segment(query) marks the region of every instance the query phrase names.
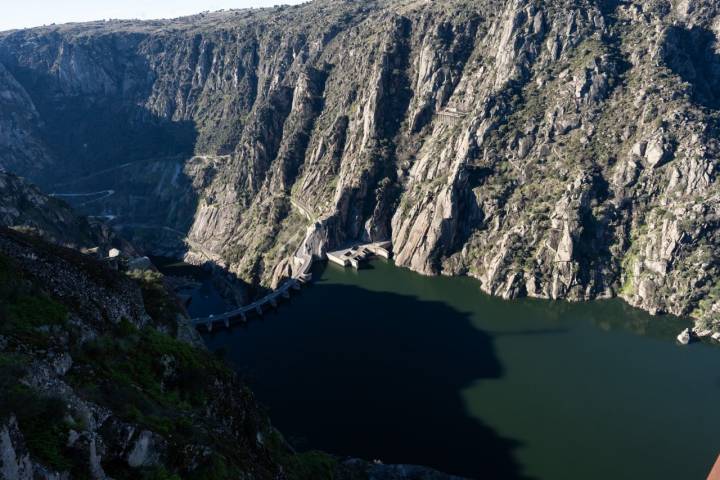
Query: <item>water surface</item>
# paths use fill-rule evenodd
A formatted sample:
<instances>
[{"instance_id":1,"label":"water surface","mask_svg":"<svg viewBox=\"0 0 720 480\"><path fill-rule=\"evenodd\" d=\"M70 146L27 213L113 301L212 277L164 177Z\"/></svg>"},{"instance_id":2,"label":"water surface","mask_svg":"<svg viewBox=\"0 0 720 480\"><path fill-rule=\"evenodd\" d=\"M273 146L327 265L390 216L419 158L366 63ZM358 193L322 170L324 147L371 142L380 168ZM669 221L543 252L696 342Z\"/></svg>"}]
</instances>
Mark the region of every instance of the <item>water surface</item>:
<instances>
[{"instance_id":1,"label":"water surface","mask_svg":"<svg viewBox=\"0 0 720 480\"><path fill-rule=\"evenodd\" d=\"M704 479L720 450L720 348L704 344L678 346L673 338L688 322L672 317L652 317L617 300L577 304L531 300L504 301L481 294L477 281L467 278L424 277L379 260L359 272L330 265L318 269L316 281L274 312L241 328L218 331L205 337L210 348L226 350L226 357L246 376L278 428L300 448L314 448L391 463L416 463L475 478L593 479Z\"/></svg>"},{"instance_id":2,"label":"water surface","mask_svg":"<svg viewBox=\"0 0 720 480\"><path fill-rule=\"evenodd\" d=\"M180 296L189 299L186 305L187 310L191 317L206 317L211 314L221 313L235 308L233 304L223 297L216 287L212 271L198 266L188 264L172 258L154 256L151 261L166 275L190 279L194 282L188 282L188 286L177 291Z\"/></svg>"}]
</instances>

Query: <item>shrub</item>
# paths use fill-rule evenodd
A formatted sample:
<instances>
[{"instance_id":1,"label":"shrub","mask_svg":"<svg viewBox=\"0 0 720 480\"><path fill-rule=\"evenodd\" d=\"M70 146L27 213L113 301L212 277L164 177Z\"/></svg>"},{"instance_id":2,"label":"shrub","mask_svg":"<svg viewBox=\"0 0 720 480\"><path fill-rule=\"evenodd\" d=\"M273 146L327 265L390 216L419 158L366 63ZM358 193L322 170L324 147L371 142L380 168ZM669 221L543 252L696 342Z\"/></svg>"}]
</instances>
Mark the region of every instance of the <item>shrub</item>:
<instances>
[{"instance_id":1,"label":"shrub","mask_svg":"<svg viewBox=\"0 0 720 480\"><path fill-rule=\"evenodd\" d=\"M337 466L338 461L333 457L325 453L316 451L310 451L289 456L286 466L289 480L332 480L334 476L334 472Z\"/></svg>"},{"instance_id":2,"label":"shrub","mask_svg":"<svg viewBox=\"0 0 720 480\"><path fill-rule=\"evenodd\" d=\"M28 449L33 456L49 467L62 471L70 470L73 465L66 452L66 443L69 427L65 421L66 409L64 402L57 398L44 396L19 382L26 371L27 358L19 355L11 354L0 354L0 417L3 421L14 415L22 432Z\"/></svg>"}]
</instances>

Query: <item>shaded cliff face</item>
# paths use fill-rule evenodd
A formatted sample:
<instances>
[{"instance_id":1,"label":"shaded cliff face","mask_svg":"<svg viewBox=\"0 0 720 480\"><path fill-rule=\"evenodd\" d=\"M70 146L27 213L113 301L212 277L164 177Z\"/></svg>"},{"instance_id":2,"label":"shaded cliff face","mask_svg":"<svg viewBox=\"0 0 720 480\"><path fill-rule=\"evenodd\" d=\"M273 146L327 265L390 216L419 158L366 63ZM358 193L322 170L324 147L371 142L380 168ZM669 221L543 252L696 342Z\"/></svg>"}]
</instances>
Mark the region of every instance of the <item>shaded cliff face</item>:
<instances>
[{"instance_id":1,"label":"shaded cliff face","mask_svg":"<svg viewBox=\"0 0 720 480\"><path fill-rule=\"evenodd\" d=\"M619 295L652 312L691 314L705 323L714 320L720 307L716 188L720 13L712 1L628 1L379 1L316 1L306 5L255 11L230 11L164 22L115 22L61 26L7 33L0 35L1 89L17 108L0 116L3 151L22 152L33 146L44 161L29 162L18 153L5 154L1 163L59 193L113 190L113 195L79 208L92 213L117 216L116 224L152 233L149 243L185 245L189 259L219 262L249 282L271 284L292 270L289 259L298 247L319 254L326 248L354 239L393 240L397 263L427 274L467 274L479 278L483 289L496 295L580 299Z\"/></svg>"},{"instance_id":2,"label":"shaded cliff face","mask_svg":"<svg viewBox=\"0 0 720 480\"><path fill-rule=\"evenodd\" d=\"M97 249L97 253L102 256L107 256L109 250L114 247L121 248L129 254L135 253L131 245L119 238L103 223L95 222L77 213L65 202L47 195L25 180L12 174L0 171L0 227L6 227L25 232L30 232L43 238L52 243L78 249Z\"/></svg>"}]
</instances>

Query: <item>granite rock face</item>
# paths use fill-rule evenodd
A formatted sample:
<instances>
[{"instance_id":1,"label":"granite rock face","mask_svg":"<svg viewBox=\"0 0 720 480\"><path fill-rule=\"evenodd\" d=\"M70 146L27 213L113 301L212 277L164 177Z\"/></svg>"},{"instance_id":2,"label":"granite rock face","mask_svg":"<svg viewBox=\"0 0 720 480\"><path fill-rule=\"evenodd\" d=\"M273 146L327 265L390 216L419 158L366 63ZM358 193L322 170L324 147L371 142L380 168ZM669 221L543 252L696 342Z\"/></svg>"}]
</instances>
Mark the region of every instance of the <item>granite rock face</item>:
<instances>
[{"instance_id":1,"label":"granite rock face","mask_svg":"<svg viewBox=\"0 0 720 480\"><path fill-rule=\"evenodd\" d=\"M41 138L39 131L42 121L31 99L25 90L5 68L0 62L0 109L3 113L0 119L0 171L23 171L28 170L41 171L51 164L51 155Z\"/></svg>"},{"instance_id":2,"label":"granite rock face","mask_svg":"<svg viewBox=\"0 0 720 480\"><path fill-rule=\"evenodd\" d=\"M30 480L34 478L34 468L30 456L27 451L15 417L10 417L0 430L0 477L9 480Z\"/></svg>"},{"instance_id":3,"label":"granite rock face","mask_svg":"<svg viewBox=\"0 0 720 480\"><path fill-rule=\"evenodd\" d=\"M690 314L704 324L717 322L720 309L717 169L720 71L720 11L713 2L654 0L615 2L599 0L367 1L318 0L304 5L263 10L218 12L171 21L140 22L120 21L49 27L0 34L0 101L13 103L0 113L0 144L1 164L55 192L75 193L113 190L115 194L81 208L87 213L111 215L115 223L147 237L149 247L185 249L188 260L217 262L252 284L272 285L293 269L289 260L299 247L316 253L351 240L392 240L397 263L426 274L473 275L485 291L508 298L525 295L576 300L618 296L653 313ZM34 152L32 162L18 152Z\"/></svg>"}]
</instances>

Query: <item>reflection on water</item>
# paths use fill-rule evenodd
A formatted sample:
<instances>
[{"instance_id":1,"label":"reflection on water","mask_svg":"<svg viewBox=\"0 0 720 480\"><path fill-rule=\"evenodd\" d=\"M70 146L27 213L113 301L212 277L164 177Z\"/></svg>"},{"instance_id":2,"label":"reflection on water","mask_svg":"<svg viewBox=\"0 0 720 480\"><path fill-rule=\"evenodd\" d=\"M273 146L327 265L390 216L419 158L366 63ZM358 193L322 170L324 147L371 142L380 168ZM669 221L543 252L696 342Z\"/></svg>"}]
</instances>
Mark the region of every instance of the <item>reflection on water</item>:
<instances>
[{"instance_id":1,"label":"reflection on water","mask_svg":"<svg viewBox=\"0 0 720 480\"><path fill-rule=\"evenodd\" d=\"M553 302L529 299L506 301L481 294L476 281L468 278L423 277L379 260L360 272L330 266L317 272L317 280L276 311L240 329L218 331L205 337L210 349L224 349L229 359L247 376L261 401L269 407L274 423L301 447L320 448L342 455L354 455L396 463L417 463L476 478L599 479L618 478L688 479L705 477L720 449L720 417L715 413L720 402L720 349L704 344L679 347L673 338L688 322L674 317L652 317L617 300L582 303Z\"/></svg>"}]
</instances>

